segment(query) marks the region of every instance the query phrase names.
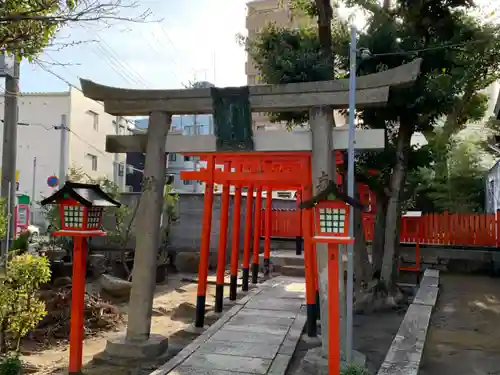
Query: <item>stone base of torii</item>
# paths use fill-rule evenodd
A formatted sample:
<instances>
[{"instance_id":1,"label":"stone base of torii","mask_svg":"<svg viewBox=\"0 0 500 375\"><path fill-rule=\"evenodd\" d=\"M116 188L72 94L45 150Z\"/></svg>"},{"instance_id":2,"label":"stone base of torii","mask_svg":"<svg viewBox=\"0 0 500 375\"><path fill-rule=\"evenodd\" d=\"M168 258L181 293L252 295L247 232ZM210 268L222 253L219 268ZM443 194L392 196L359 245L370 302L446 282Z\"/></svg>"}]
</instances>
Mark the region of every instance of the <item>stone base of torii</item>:
<instances>
[{"instance_id":1,"label":"stone base of torii","mask_svg":"<svg viewBox=\"0 0 500 375\"><path fill-rule=\"evenodd\" d=\"M107 350L108 354L124 357L145 358L158 355L166 346L166 339L150 333L156 268L161 212L165 179L166 152L189 153L216 152L216 140L215 136L187 136L169 135L172 114L194 114L213 113L210 89L162 90L132 90L103 86L87 80L80 80L85 97L104 102L106 112L115 116L149 116L148 133L139 135L107 137L106 151L111 153L130 152L145 152L144 187L136 218L136 244L126 337L108 343ZM323 155L331 155L334 149L347 149L347 129L323 130L330 129L333 123L333 109L343 109L348 107L348 80L341 79L332 81L253 86L249 88L252 112L275 112L309 110L309 123L312 131L300 133L272 132L256 133L253 140L255 151L264 152L283 151L312 151L312 173L314 182L326 170L330 174L334 173L331 160ZM357 108L380 107L387 103L390 87L409 85L415 81L420 71L421 60L378 73L357 78ZM361 130L356 132L356 149L383 149L385 139L384 130ZM324 273L327 262L319 255L327 252L317 251L318 274ZM322 330L328 326L327 313L321 313ZM322 309L326 301L326 294L320 290ZM310 181L314 191L317 184Z\"/></svg>"}]
</instances>

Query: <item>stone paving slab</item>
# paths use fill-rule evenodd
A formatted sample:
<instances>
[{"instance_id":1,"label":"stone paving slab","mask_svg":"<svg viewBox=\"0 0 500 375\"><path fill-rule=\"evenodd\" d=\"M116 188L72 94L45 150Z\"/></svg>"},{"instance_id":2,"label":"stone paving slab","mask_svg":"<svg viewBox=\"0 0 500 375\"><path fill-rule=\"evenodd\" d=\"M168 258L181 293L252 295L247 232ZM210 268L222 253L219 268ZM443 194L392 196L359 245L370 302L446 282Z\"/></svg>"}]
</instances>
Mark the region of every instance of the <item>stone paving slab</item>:
<instances>
[{"instance_id":1,"label":"stone paving slab","mask_svg":"<svg viewBox=\"0 0 500 375\"><path fill-rule=\"evenodd\" d=\"M212 338L215 340L224 341L242 342L259 345L259 344L265 342L276 342L281 343L285 339L285 335L270 335L266 333L244 332L244 334L238 331L222 329L215 333Z\"/></svg>"},{"instance_id":2,"label":"stone paving slab","mask_svg":"<svg viewBox=\"0 0 500 375\"><path fill-rule=\"evenodd\" d=\"M247 316L267 317L286 318L294 319L297 315L297 313L296 312L273 310L260 310L244 308L239 311L238 317Z\"/></svg>"},{"instance_id":3,"label":"stone paving slab","mask_svg":"<svg viewBox=\"0 0 500 375\"><path fill-rule=\"evenodd\" d=\"M192 367L219 370L242 372L265 375L271 365L272 361L271 359L257 358L229 355L213 354L198 353L197 351L184 362L184 365Z\"/></svg>"},{"instance_id":4,"label":"stone paving slab","mask_svg":"<svg viewBox=\"0 0 500 375\"><path fill-rule=\"evenodd\" d=\"M286 277L278 277L269 280L252 290L236 304L216 322L177 355L150 375L226 375L233 374L284 375L293 355L306 322L306 315L303 306L304 280L300 278Z\"/></svg>"},{"instance_id":5,"label":"stone paving slab","mask_svg":"<svg viewBox=\"0 0 500 375\"><path fill-rule=\"evenodd\" d=\"M277 342L273 343L264 342L257 345L248 345L250 344L245 342L223 341L213 340L211 339L204 344L199 348L198 352L203 353L211 353L229 355L248 357L256 358L273 359L277 350L278 350L281 344Z\"/></svg>"},{"instance_id":6,"label":"stone paving slab","mask_svg":"<svg viewBox=\"0 0 500 375\"><path fill-rule=\"evenodd\" d=\"M169 373L169 375L248 375L248 373L236 372L232 371L214 370L198 368L187 366L179 366Z\"/></svg>"},{"instance_id":7,"label":"stone paving slab","mask_svg":"<svg viewBox=\"0 0 500 375\"><path fill-rule=\"evenodd\" d=\"M274 310L287 311L293 311L300 308L302 304L302 299L300 300L281 299L273 300L258 298L260 299L251 300L244 306L250 309Z\"/></svg>"},{"instance_id":8,"label":"stone paving slab","mask_svg":"<svg viewBox=\"0 0 500 375\"><path fill-rule=\"evenodd\" d=\"M249 315L237 315L230 320L227 324L240 325L259 325L275 327L289 327L293 322L294 318L280 317L265 316L259 315L255 316ZM258 311L263 311L261 310L255 310Z\"/></svg>"}]
</instances>

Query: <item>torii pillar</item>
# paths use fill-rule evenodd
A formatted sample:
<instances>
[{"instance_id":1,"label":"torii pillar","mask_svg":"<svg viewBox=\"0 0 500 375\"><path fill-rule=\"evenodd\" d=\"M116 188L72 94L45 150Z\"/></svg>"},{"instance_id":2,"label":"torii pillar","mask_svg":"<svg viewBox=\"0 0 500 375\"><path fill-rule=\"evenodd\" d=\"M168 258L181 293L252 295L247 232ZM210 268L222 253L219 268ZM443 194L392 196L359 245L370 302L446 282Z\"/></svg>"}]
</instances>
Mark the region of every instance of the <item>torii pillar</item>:
<instances>
[{"instance_id":1,"label":"torii pillar","mask_svg":"<svg viewBox=\"0 0 500 375\"><path fill-rule=\"evenodd\" d=\"M135 152L146 152L143 195L140 201L136 224L137 236L131 294L129 304L130 310L126 337L108 342L106 350L108 354L119 357L136 358L155 357L165 348L166 339L150 334L160 222L163 187L165 180L165 152L217 152L217 139L214 135L190 136L167 136L172 114L194 114L213 113L213 103L210 88L175 90L135 90L116 88L101 85L82 79L81 84L84 95L89 98L104 102L105 112L115 116L151 116L147 133L128 136L107 136L106 151L114 153ZM332 109L344 109L348 107L348 80L341 79L331 81L251 86L249 101L253 112L274 112L311 110L310 125L313 131L293 134L279 131L253 134L254 151L313 151L313 157L322 148L323 152L329 152L323 148L347 149L347 129L335 129L322 135L314 130L319 124L332 123ZM416 61L393 69L357 78L357 108L380 107L387 103L390 87L412 84L419 75L421 60ZM384 130L361 130L356 132L356 148L384 148ZM324 165L313 161L312 189L323 171L333 175L331 158L327 157ZM326 331L328 326L327 313L322 313L321 317L322 329ZM320 277L323 271L322 259L317 258ZM325 310L327 299L323 296L321 309ZM325 296L327 292L320 284L320 294ZM303 251L314 252L311 246ZM378 138L382 143L373 142Z\"/></svg>"}]
</instances>

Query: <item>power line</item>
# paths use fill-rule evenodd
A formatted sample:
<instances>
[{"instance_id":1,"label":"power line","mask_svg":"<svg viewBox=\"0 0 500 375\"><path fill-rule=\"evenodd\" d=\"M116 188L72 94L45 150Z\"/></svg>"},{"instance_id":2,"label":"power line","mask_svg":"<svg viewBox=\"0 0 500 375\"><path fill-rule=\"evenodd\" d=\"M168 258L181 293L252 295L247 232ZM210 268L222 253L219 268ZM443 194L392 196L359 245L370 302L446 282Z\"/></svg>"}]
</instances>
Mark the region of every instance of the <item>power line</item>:
<instances>
[{"instance_id":1,"label":"power line","mask_svg":"<svg viewBox=\"0 0 500 375\"><path fill-rule=\"evenodd\" d=\"M123 59L119 55L100 35L96 33L96 35L100 42L98 46L108 57L110 61L116 65L120 69L137 84L138 84L147 88L149 85L145 79ZM118 69L117 73L120 71Z\"/></svg>"},{"instance_id":2,"label":"power line","mask_svg":"<svg viewBox=\"0 0 500 375\"><path fill-rule=\"evenodd\" d=\"M78 87L67 80L58 74L49 69L39 62L36 62L37 65L45 71L50 74L57 78L68 85L69 86L77 90L82 93L84 92ZM135 123L132 121L123 117L122 118L123 120L134 128L135 128ZM95 102L104 107L104 105L102 102L89 98L91 100Z\"/></svg>"},{"instance_id":3,"label":"power line","mask_svg":"<svg viewBox=\"0 0 500 375\"><path fill-rule=\"evenodd\" d=\"M407 55L418 53L431 51L435 51L447 49L453 49L463 47L469 45L475 44L479 44L485 42L489 42L492 40L489 38L483 39L454 44L451 44L440 46L431 47L419 49L404 51L393 52L383 53L371 53L369 57L389 56L396 55Z\"/></svg>"},{"instance_id":4,"label":"power line","mask_svg":"<svg viewBox=\"0 0 500 375\"><path fill-rule=\"evenodd\" d=\"M97 45L97 47L93 50L94 54L104 61L111 69L115 73L127 83L132 84L136 84L142 85L128 75L122 68L118 67L115 61L110 57L106 53L106 52L101 45Z\"/></svg>"}]
</instances>

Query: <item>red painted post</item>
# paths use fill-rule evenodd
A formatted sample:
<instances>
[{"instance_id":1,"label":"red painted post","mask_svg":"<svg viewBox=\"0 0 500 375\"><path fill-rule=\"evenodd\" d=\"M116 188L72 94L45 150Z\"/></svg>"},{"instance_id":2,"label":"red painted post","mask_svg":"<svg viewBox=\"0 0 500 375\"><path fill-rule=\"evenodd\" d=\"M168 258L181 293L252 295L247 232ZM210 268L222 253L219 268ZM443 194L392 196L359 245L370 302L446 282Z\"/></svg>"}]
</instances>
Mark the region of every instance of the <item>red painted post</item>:
<instances>
[{"instance_id":1,"label":"red painted post","mask_svg":"<svg viewBox=\"0 0 500 375\"><path fill-rule=\"evenodd\" d=\"M328 324L328 359L329 375L340 375L340 325L337 323L340 321L339 300L339 287L338 283L339 277L339 271L338 264L339 248L337 244L328 244L328 316L328 320L331 324Z\"/></svg>"},{"instance_id":2,"label":"red painted post","mask_svg":"<svg viewBox=\"0 0 500 375\"><path fill-rule=\"evenodd\" d=\"M73 238L74 244L72 274L72 296L71 309L70 332L70 344L69 369L69 374L77 374L81 373L84 335L84 309L85 287L87 245L86 238L75 236Z\"/></svg>"},{"instance_id":3,"label":"red painted post","mask_svg":"<svg viewBox=\"0 0 500 375\"><path fill-rule=\"evenodd\" d=\"M264 254L264 259L263 263L264 277L268 277L270 274L270 265L271 243L271 233L272 205L272 188L268 187L266 191L266 199L265 222L265 231Z\"/></svg>"},{"instance_id":4,"label":"red painted post","mask_svg":"<svg viewBox=\"0 0 500 375\"><path fill-rule=\"evenodd\" d=\"M204 326L206 296L209 260L210 242L212 215L212 209L214 193L214 184L213 177L215 166L215 160L214 156L209 156L207 159L207 170L209 174L208 180L207 178L204 199L204 208L202 226L199 269L198 274L198 281L197 298L195 324L196 327L201 328Z\"/></svg>"},{"instance_id":5,"label":"red painted post","mask_svg":"<svg viewBox=\"0 0 500 375\"><path fill-rule=\"evenodd\" d=\"M296 255L300 256L302 254L303 238L303 227L302 222L303 214L303 210L298 207L297 210L299 225L299 232L297 237L296 238ZM297 206L299 206L302 202L302 193L299 189L297 192Z\"/></svg>"},{"instance_id":6,"label":"red painted post","mask_svg":"<svg viewBox=\"0 0 500 375\"><path fill-rule=\"evenodd\" d=\"M230 281L230 289L229 298L231 301L235 301L237 297L237 286L238 274L239 256L240 234L241 212L241 202L242 198L240 185L235 187L233 219L232 240L231 265L230 268L231 272Z\"/></svg>"},{"instance_id":7,"label":"red painted post","mask_svg":"<svg viewBox=\"0 0 500 375\"><path fill-rule=\"evenodd\" d=\"M216 276L216 283L215 306L214 311L220 314L223 310L223 302L226 262L226 255L228 231L229 204L230 194L230 184L224 184L222 193L222 197L220 219L219 239L218 248L218 256ZM231 164L227 162L224 166L224 170L231 170Z\"/></svg>"},{"instance_id":8,"label":"red painted post","mask_svg":"<svg viewBox=\"0 0 500 375\"><path fill-rule=\"evenodd\" d=\"M252 241L251 243L252 227L252 223L253 193L254 189L253 186L249 186L247 190L245 212L245 222L244 245L243 263L242 278L242 291L249 291L249 269Z\"/></svg>"},{"instance_id":9,"label":"red painted post","mask_svg":"<svg viewBox=\"0 0 500 375\"><path fill-rule=\"evenodd\" d=\"M252 274L252 283L257 285L258 281L259 261L260 243L261 221L262 196L262 188L257 186L256 195L255 210L254 233L253 251Z\"/></svg>"},{"instance_id":10,"label":"red painted post","mask_svg":"<svg viewBox=\"0 0 500 375\"><path fill-rule=\"evenodd\" d=\"M314 280L314 284L316 299L316 317L319 321L320 317L320 295L319 291L318 270L317 261L316 244L314 243L312 244L311 259L311 264ZM310 227L311 233L313 233L314 228L313 219L312 215L311 214Z\"/></svg>"}]
</instances>

